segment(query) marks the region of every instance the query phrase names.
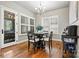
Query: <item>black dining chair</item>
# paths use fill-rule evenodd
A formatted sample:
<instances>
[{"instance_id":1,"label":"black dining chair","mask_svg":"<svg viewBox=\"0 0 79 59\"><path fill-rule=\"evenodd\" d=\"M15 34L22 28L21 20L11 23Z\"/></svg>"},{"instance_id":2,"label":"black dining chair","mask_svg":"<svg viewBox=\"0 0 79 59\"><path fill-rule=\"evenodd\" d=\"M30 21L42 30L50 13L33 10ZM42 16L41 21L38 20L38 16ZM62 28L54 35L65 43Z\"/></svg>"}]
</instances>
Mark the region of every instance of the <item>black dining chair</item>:
<instances>
[{"instance_id":1,"label":"black dining chair","mask_svg":"<svg viewBox=\"0 0 79 59\"><path fill-rule=\"evenodd\" d=\"M30 48L31 43L32 45L33 43L33 49L35 53L35 45L36 47L35 42L36 44L35 39L34 33L29 31L27 35L28 37L28 52Z\"/></svg>"},{"instance_id":2,"label":"black dining chair","mask_svg":"<svg viewBox=\"0 0 79 59\"><path fill-rule=\"evenodd\" d=\"M35 36L36 39L34 39L39 41L36 41L37 45L36 44L37 49L42 49L40 48L44 49L45 47L44 37L42 36L45 34L35 34L36 38Z\"/></svg>"},{"instance_id":3,"label":"black dining chair","mask_svg":"<svg viewBox=\"0 0 79 59\"><path fill-rule=\"evenodd\" d=\"M53 32L51 31L49 35L49 39L48 41L49 47L49 51L52 47L52 42Z\"/></svg>"},{"instance_id":4,"label":"black dining chair","mask_svg":"<svg viewBox=\"0 0 79 59\"><path fill-rule=\"evenodd\" d=\"M51 57L51 53L52 47L52 42L53 32L51 31L49 35L48 46L49 44L49 57Z\"/></svg>"}]
</instances>

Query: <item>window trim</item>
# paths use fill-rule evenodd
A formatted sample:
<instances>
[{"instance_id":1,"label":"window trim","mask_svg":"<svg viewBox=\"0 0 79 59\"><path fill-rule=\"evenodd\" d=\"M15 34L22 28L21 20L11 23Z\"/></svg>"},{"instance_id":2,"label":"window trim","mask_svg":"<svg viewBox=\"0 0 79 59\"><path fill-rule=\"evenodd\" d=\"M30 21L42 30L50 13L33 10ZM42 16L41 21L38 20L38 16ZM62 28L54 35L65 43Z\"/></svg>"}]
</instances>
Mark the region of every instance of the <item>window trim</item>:
<instances>
[{"instance_id":1,"label":"window trim","mask_svg":"<svg viewBox=\"0 0 79 59\"><path fill-rule=\"evenodd\" d=\"M34 26L34 32L35 30L35 18L27 16L27 15L20 13L19 18L20 20L19 21L20 25L19 23L20 27L19 29L20 29L19 31L20 33L19 35L27 35L27 33L23 33L25 34L21 33L21 32L21 25L28 26L28 32L30 30L30 26ZM21 16L27 17L28 19L28 24L22 23L21 22ZM34 21L34 25L30 25L30 19L33 19Z\"/></svg>"}]
</instances>

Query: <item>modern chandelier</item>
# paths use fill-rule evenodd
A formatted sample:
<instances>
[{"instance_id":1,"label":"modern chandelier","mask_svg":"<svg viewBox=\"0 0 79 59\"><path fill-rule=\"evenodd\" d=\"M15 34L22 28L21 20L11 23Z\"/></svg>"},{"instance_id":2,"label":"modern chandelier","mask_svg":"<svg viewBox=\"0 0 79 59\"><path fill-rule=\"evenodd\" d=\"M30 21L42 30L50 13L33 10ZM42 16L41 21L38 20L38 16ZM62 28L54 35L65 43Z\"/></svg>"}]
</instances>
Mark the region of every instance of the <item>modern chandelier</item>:
<instances>
[{"instance_id":1,"label":"modern chandelier","mask_svg":"<svg viewBox=\"0 0 79 59\"><path fill-rule=\"evenodd\" d=\"M42 15L45 11L46 8L45 5L41 0L38 8L37 6L35 9L36 10L38 14Z\"/></svg>"}]
</instances>

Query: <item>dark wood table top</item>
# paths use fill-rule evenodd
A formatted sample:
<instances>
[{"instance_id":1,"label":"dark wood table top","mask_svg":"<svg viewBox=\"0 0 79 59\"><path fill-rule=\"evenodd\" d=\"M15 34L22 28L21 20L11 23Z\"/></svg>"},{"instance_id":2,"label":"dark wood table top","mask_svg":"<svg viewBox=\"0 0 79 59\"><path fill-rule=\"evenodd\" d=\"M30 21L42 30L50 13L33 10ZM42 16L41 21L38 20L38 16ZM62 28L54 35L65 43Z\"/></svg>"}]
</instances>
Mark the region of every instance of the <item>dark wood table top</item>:
<instances>
[{"instance_id":1,"label":"dark wood table top","mask_svg":"<svg viewBox=\"0 0 79 59\"><path fill-rule=\"evenodd\" d=\"M36 37L40 39L43 38L44 33L34 33L35 36L38 36Z\"/></svg>"}]
</instances>

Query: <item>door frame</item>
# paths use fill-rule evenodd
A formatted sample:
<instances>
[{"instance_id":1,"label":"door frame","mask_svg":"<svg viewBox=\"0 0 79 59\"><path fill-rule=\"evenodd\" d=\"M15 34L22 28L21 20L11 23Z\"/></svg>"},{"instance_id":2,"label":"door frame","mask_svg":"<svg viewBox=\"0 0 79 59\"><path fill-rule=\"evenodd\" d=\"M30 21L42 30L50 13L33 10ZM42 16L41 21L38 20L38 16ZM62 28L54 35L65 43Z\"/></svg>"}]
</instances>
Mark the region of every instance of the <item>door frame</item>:
<instances>
[{"instance_id":1,"label":"door frame","mask_svg":"<svg viewBox=\"0 0 79 59\"><path fill-rule=\"evenodd\" d=\"M12 45L16 44L16 42L18 39L18 17L17 12L9 8L2 6L1 11L1 30L3 30L3 34L1 34L2 36L1 40L2 38L1 44L1 48L7 47ZM12 12L15 14L15 41L13 42L4 44L4 10Z\"/></svg>"}]
</instances>

